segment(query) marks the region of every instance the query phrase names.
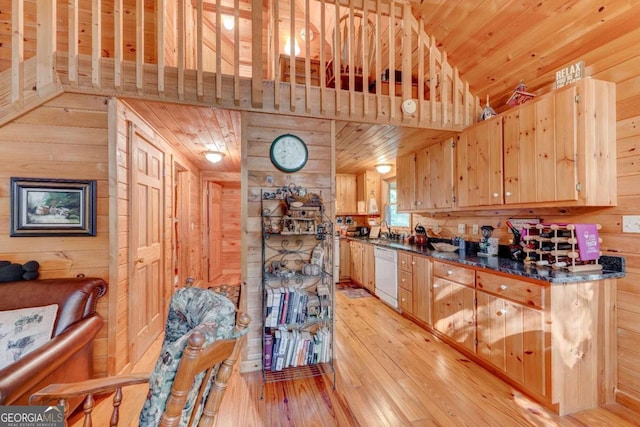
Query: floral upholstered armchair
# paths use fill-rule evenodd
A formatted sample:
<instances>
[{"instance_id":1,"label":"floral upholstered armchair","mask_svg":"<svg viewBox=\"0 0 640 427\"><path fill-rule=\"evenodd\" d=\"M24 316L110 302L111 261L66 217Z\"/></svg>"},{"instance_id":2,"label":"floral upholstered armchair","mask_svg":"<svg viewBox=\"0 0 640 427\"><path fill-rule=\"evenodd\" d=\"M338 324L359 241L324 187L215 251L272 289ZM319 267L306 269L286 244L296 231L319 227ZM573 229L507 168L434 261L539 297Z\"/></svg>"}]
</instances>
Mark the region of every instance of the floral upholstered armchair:
<instances>
[{"instance_id":1,"label":"floral upholstered armchair","mask_svg":"<svg viewBox=\"0 0 640 427\"><path fill-rule=\"evenodd\" d=\"M236 324L236 307L228 298L211 290L193 287L184 287L175 292L171 300L165 330L164 342L152 375L128 375L90 380L79 384L57 384L51 385L36 393L30 399L31 404L52 404L81 395L86 395L84 411L90 418L93 407L93 395L115 392L111 425L117 425L122 386L149 382L149 392L140 414L139 426L190 425L211 426L221 402L228 379L239 354L250 319L247 315L239 315Z\"/></svg>"}]
</instances>

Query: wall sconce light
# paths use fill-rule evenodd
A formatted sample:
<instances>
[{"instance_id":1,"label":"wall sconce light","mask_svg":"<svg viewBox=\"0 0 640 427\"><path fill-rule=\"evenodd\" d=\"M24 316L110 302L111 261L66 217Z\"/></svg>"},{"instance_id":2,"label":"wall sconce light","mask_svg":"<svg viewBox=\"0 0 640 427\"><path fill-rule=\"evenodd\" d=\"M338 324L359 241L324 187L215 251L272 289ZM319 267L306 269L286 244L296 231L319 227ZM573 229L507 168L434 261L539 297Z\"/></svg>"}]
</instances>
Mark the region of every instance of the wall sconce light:
<instances>
[{"instance_id":1,"label":"wall sconce light","mask_svg":"<svg viewBox=\"0 0 640 427\"><path fill-rule=\"evenodd\" d=\"M284 53L291 56L292 55L291 48L291 37L288 37L284 46ZM295 54L295 57L299 55L301 51L300 47L296 38L294 36L294 46L293 50Z\"/></svg>"},{"instance_id":2,"label":"wall sconce light","mask_svg":"<svg viewBox=\"0 0 640 427\"><path fill-rule=\"evenodd\" d=\"M220 162L223 158L224 157L224 153L217 151L208 151L204 153L205 158L210 162L212 163L216 163Z\"/></svg>"},{"instance_id":3,"label":"wall sconce light","mask_svg":"<svg viewBox=\"0 0 640 427\"><path fill-rule=\"evenodd\" d=\"M235 22L233 16L225 15L223 15L222 18L223 23L223 27L228 31L230 31L234 29Z\"/></svg>"},{"instance_id":4,"label":"wall sconce light","mask_svg":"<svg viewBox=\"0 0 640 427\"><path fill-rule=\"evenodd\" d=\"M376 170L381 174L385 174L391 171L392 167L392 165L388 164L378 164L376 165L375 166Z\"/></svg>"}]
</instances>

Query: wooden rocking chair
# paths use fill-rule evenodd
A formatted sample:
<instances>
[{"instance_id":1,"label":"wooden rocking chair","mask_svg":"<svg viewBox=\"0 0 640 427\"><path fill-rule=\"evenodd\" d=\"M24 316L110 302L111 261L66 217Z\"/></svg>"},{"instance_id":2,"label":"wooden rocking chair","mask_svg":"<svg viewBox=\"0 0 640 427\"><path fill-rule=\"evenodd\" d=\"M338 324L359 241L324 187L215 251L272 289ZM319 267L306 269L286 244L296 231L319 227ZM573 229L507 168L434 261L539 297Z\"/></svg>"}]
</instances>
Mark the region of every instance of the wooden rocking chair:
<instances>
[{"instance_id":1,"label":"wooden rocking chair","mask_svg":"<svg viewBox=\"0 0 640 427\"><path fill-rule=\"evenodd\" d=\"M94 407L94 396L114 393L110 426L118 426L123 387L137 384L150 383L150 391L140 416L140 426L177 426L187 422L189 426L212 426L234 365L238 359L250 319L246 314L239 314L236 324L236 307L229 299L207 289L187 287L178 290L172 298L166 325L164 343L153 374L134 374L88 380L80 383L50 385L30 397L30 405L63 405L65 409L65 425L67 425L68 409L67 400L84 396L85 425L91 425L91 414Z\"/></svg>"},{"instance_id":2,"label":"wooden rocking chair","mask_svg":"<svg viewBox=\"0 0 640 427\"><path fill-rule=\"evenodd\" d=\"M333 32L338 31L338 43L333 38L333 59L328 62L326 67L327 87L336 87L336 80L339 79L340 89L347 90L351 89L350 80L353 73L353 90L360 92L367 89L371 80L370 76L374 73L376 46L375 33L373 24L370 20L364 21L362 14L355 12L353 16L353 25L351 21L349 14L343 15L339 20L339 25ZM339 68L337 77L334 71L334 61L339 58ZM367 76L363 76L364 64L367 63Z\"/></svg>"}]
</instances>

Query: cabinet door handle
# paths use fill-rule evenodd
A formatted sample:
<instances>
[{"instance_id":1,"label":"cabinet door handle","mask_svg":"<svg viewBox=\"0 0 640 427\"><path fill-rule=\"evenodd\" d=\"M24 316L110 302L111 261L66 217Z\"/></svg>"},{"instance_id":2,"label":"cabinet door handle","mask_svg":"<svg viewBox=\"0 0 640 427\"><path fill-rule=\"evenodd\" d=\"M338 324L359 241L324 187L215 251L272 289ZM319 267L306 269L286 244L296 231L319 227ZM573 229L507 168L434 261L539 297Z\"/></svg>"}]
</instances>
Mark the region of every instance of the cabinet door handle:
<instances>
[{"instance_id":1,"label":"cabinet door handle","mask_svg":"<svg viewBox=\"0 0 640 427\"><path fill-rule=\"evenodd\" d=\"M416 203L418 206L422 205L422 202L421 201L417 201Z\"/></svg>"},{"instance_id":2,"label":"cabinet door handle","mask_svg":"<svg viewBox=\"0 0 640 427\"><path fill-rule=\"evenodd\" d=\"M433 288L435 289L439 287L439 285L437 284L433 284Z\"/></svg>"},{"instance_id":3,"label":"cabinet door handle","mask_svg":"<svg viewBox=\"0 0 640 427\"><path fill-rule=\"evenodd\" d=\"M509 286L502 284L504 285L500 285L500 289L502 290L506 290L508 287Z\"/></svg>"},{"instance_id":4,"label":"cabinet door handle","mask_svg":"<svg viewBox=\"0 0 640 427\"><path fill-rule=\"evenodd\" d=\"M510 192L506 192L505 195L506 196L508 197L512 195L512 193Z\"/></svg>"},{"instance_id":5,"label":"cabinet door handle","mask_svg":"<svg viewBox=\"0 0 640 427\"><path fill-rule=\"evenodd\" d=\"M416 264L415 261L411 261L413 262L410 264L415 265Z\"/></svg>"},{"instance_id":6,"label":"cabinet door handle","mask_svg":"<svg viewBox=\"0 0 640 427\"><path fill-rule=\"evenodd\" d=\"M506 314L506 309L500 309L496 314L497 316L501 316Z\"/></svg>"},{"instance_id":7,"label":"cabinet door handle","mask_svg":"<svg viewBox=\"0 0 640 427\"><path fill-rule=\"evenodd\" d=\"M400 281L405 282L406 282L406 279L403 279Z\"/></svg>"},{"instance_id":8,"label":"cabinet door handle","mask_svg":"<svg viewBox=\"0 0 640 427\"><path fill-rule=\"evenodd\" d=\"M499 193L495 192L492 194L493 198L497 198L499 197Z\"/></svg>"},{"instance_id":9,"label":"cabinet door handle","mask_svg":"<svg viewBox=\"0 0 640 427\"><path fill-rule=\"evenodd\" d=\"M453 271L452 270L448 270L447 272L447 276L448 274L449 276L453 274Z\"/></svg>"}]
</instances>

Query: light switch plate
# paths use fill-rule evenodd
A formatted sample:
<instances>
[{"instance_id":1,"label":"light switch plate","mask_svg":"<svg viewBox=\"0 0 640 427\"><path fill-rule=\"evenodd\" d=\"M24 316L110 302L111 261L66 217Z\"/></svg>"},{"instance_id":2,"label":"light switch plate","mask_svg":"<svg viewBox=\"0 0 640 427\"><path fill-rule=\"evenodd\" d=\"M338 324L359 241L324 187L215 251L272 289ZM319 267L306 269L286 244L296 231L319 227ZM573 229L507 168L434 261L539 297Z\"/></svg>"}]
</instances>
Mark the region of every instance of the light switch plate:
<instances>
[{"instance_id":1,"label":"light switch plate","mask_svg":"<svg viewBox=\"0 0 640 427\"><path fill-rule=\"evenodd\" d=\"M625 233L640 233L640 215L626 215L622 217L622 225L623 223L622 231Z\"/></svg>"},{"instance_id":2,"label":"light switch plate","mask_svg":"<svg viewBox=\"0 0 640 427\"><path fill-rule=\"evenodd\" d=\"M466 232L466 228L465 224L458 224L458 233L460 234L464 234Z\"/></svg>"},{"instance_id":3,"label":"light switch plate","mask_svg":"<svg viewBox=\"0 0 640 427\"><path fill-rule=\"evenodd\" d=\"M472 228L472 232L475 236L476 235L479 233L479 228L478 224L474 224Z\"/></svg>"}]
</instances>

